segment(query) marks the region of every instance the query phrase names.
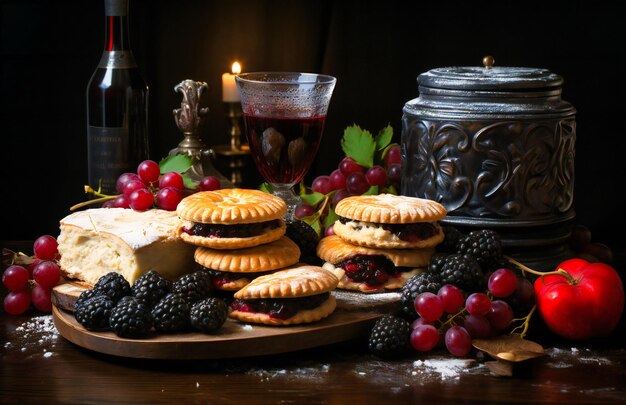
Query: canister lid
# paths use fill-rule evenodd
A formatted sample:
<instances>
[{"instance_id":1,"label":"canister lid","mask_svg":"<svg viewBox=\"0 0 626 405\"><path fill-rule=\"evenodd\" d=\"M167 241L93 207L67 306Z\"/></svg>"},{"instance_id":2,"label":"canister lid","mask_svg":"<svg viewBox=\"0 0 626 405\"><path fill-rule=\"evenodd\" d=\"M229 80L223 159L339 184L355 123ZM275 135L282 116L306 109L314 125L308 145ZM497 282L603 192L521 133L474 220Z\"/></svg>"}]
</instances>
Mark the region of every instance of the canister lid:
<instances>
[{"instance_id":1,"label":"canister lid","mask_svg":"<svg viewBox=\"0 0 626 405\"><path fill-rule=\"evenodd\" d=\"M513 90L522 91L534 91L542 89L560 88L563 83L562 77L546 69L525 67L480 67L463 66L459 67L446 67L433 69L419 75L418 80L419 85L432 88L459 90L500 91L509 91Z\"/></svg>"}]
</instances>

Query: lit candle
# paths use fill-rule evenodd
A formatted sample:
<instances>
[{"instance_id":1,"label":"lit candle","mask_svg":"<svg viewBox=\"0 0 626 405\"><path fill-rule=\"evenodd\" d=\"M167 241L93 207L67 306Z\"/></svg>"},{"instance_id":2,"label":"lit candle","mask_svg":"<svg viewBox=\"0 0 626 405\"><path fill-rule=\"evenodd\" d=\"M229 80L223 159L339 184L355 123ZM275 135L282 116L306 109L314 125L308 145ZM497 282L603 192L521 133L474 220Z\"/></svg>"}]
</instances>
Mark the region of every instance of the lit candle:
<instances>
[{"instance_id":1,"label":"lit candle","mask_svg":"<svg viewBox=\"0 0 626 405\"><path fill-rule=\"evenodd\" d=\"M239 93L236 85L235 78L241 71L241 66L238 62L234 62L231 68L233 73L224 73L222 76L222 96L223 102L239 102L240 100Z\"/></svg>"}]
</instances>

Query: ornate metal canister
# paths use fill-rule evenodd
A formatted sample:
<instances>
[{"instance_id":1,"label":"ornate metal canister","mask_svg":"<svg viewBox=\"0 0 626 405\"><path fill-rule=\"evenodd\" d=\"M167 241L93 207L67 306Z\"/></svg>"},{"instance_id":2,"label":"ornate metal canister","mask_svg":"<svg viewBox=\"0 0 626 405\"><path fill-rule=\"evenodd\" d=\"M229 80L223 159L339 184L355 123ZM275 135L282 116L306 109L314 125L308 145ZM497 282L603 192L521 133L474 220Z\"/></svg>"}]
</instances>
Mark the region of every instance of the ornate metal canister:
<instances>
[{"instance_id":1,"label":"ornate metal canister","mask_svg":"<svg viewBox=\"0 0 626 405\"><path fill-rule=\"evenodd\" d=\"M561 98L563 78L545 69L517 67L493 67L493 57L484 57L484 67L454 67L433 69L418 76L419 97L407 102L403 110L402 142L403 162L402 194L440 201L449 211L444 223L467 230L485 228L498 231L508 252L530 264L548 266L568 255L566 242L570 232L570 224L575 215L572 206L574 192L575 108Z\"/></svg>"}]
</instances>

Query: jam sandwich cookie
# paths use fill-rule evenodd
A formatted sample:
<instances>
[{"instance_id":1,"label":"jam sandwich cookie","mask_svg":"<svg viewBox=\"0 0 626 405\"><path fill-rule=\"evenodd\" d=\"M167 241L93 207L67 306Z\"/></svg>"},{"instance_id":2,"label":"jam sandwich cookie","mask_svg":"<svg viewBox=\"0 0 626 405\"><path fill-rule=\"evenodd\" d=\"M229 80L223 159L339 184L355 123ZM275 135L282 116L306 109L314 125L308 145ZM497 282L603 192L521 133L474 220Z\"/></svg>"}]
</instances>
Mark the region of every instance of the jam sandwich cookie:
<instances>
[{"instance_id":1,"label":"jam sandwich cookie","mask_svg":"<svg viewBox=\"0 0 626 405\"><path fill-rule=\"evenodd\" d=\"M177 214L181 221L177 232L180 239L191 244L216 249L235 249L256 246L277 240L285 234L286 226L282 218L287 209L285 202L280 198L258 190L230 188L213 191L198 192L184 198L177 207Z\"/></svg>"},{"instance_id":2,"label":"jam sandwich cookie","mask_svg":"<svg viewBox=\"0 0 626 405\"><path fill-rule=\"evenodd\" d=\"M235 299L231 304L230 317L239 321L272 325L291 325L315 322L324 318L331 314L336 308L336 298L329 293L337 287L338 281L333 274L317 266L302 265L274 272L270 274L258 277L233 295Z\"/></svg>"},{"instance_id":3,"label":"jam sandwich cookie","mask_svg":"<svg viewBox=\"0 0 626 405\"><path fill-rule=\"evenodd\" d=\"M364 195L345 198L338 203L335 210L339 218L334 224L333 228L336 235L351 243L366 247L404 249L432 247L443 241L444 235L438 222L446 216L446 209L440 204L431 200L388 194Z\"/></svg>"},{"instance_id":4,"label":"jam sandwich cookie","mask_svg":"<svg viewBox=\"0 0 626 405\"><path fill-rule=\"evenodd\" d=\"M195 261L203 267L210 275L213 284L217 289L227 291L236 291L242 288L258 276L265 275L271 272L297 263L300 256L300 248L290 239L284 236L276 241L263 245L246 248L230 250L221 250L202 247L197 247L194 256Z\"/></svg>"},{"instance_id":5,"label":"jam sandwich cookie","mask_svg":"<svg viewBox=\"0 0 626 405\"><path fill-rule=\"evenodd\" d=\"M322 239L317 246L317 255L326 262L322 267L336 276L339 280L338 288L366 292L375 292L400 289L409 278L416 274L425 271L434 252L434 248L410 249L392 249L372 248L350 244L336 235L332 235Z\"/></svg>"}]
</instances>

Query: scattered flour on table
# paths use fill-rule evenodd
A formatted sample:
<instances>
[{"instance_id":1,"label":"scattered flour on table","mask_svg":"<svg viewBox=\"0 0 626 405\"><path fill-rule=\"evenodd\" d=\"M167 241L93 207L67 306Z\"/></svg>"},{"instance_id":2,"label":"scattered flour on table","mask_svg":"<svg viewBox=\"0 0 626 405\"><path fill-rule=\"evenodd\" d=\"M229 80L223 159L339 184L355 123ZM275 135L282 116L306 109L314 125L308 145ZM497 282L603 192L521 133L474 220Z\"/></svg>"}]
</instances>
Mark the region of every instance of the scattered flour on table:
<instances>
[{"instance_id":1,"label":"scattered flour on table","mask_svg":"<svg viewBox=\"0 0 626 405\"><path fill-rule=\"evenodd\" d=\"M554 347L545 350L545 353L552 359L547 365L553 368L570 368L580 364L591 365L610 365L613 363L608 358L590 354L592 349L586 348L582 348L572 347L568 349Z\"/></svg>"},{"instance_id":2,"label":"scattered flour on table","mask_svg":"<svg viewBox=\"0 0 626 405\"><path fill-rule=\"evenodd\" d=\"M260 378L261 382L270 380L276 378L291 378L300 379L305 378L310 381L323 380L330 369L330 364L320 364L318 365L314 365L302 367L278 369L274 368L264 369L253 369L246 371L246 374L256 376Z\"/></svg>"},{"instance_id":3,"label":"scattered flour on table","mask_svg":"<svg viewBox=\"0 0 626 405\"><path fill-rule=\"evenodd\" d=\"M461 374L466 372L472 367L475 362L473 359L429 359L425 360L418 360L413 362L413 366L414 370L410 372L413 375L438 373L440 376L441 380L460 379Z\"/></svg>"},{"instance_id":4,"label":"scattered flour on table","mask_svg":"<svg viewBox=\"0 0 626 405\"><path fill-rule=\"evenodd\" d=\"M14 330L19 337L13 341L21 343L20 352L25 352L29 349L41 347L43 345L54 347L59 334L53 322L52 315L44 315L31 318L30 320L23 323ZM52 356L53 352L43 349L43 357L48 358ZM17 343L6 342L4 346L6 349Z\"/></svg>"}]
</instances>

